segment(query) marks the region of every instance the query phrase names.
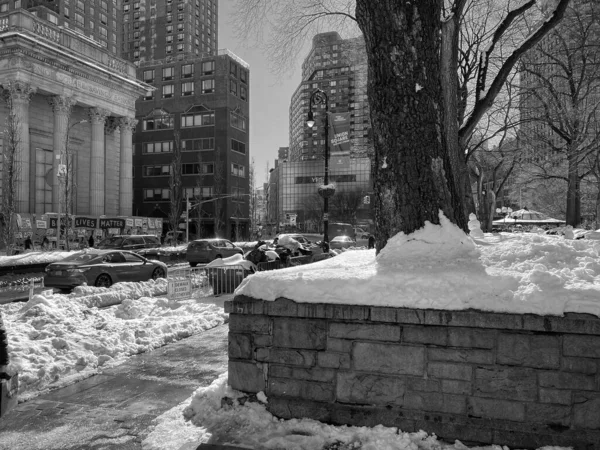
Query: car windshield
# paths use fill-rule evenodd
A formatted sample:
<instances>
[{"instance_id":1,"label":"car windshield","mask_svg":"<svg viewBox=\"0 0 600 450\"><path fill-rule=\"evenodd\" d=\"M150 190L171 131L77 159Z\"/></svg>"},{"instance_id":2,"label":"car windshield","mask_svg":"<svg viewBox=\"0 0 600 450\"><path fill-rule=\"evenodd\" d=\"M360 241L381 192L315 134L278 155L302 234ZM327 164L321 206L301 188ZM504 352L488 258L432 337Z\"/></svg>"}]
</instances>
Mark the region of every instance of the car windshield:
<instances>
[{"instance_id":1,"label":"car windshield","mask_svg":"<svg viewBox=\"0 0 600 450\"><path fill-rule=\"evenodd\" d=\"M100 242L99 247L109 246L113 247L114 246L118 246L122 245L123 239L122 237L110 237Z\"/></svg>"},{"instance_id":2,"label":"car windshield","mask_svg":"<svg viewBox=\"0 0 600 450\"><path fill-rule=\"evenodd\" d=\"M60 262L73 262L82 263L90 261L99 257L99 254L97 253L82 252L78 252L65 258Z\"/></svg>"}]
</instances>

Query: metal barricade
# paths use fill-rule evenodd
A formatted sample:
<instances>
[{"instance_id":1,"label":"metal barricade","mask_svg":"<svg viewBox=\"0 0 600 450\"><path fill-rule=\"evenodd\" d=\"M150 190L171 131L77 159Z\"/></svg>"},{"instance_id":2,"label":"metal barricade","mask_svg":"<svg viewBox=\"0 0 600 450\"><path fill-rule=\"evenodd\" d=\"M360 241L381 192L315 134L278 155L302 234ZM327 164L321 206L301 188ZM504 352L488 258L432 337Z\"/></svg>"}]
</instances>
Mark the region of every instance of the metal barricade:
<instances>
[{"instance_id":1,"label":"metal barricade","mask_svg":"<svg viewBox=\"0 0 600 450\"><path fill-rule=\"evenodd\" d=\"M208 286L209 283L206 274L202 268L182 267L178 267L174 268L169 268L167 273L168 291L169 298L175 300L177 299L190 298L194 291Z\"/></svg>"},{"instance_id":2,"label":"metal barricade","mask_svg":"<svg viewBox=\"0 0 600 450\"><path fill-rule=\"evenodd\" d=\"M205 267L204 269L209 282L213 290L213 294L217 295L225 293L233 293L236 288L240 285L244 278L245 278L253 272L244 268L242 265L222 265L224 266Z\"/></svg>"},{"instance_id":3,"label":"metal barricade","mask_svg":"<svg viewBox=\"0 0 600 450\"><path fill-rule=\"evenodd\" d=\"M280 260L272 260L274 261L263 262L259 262L257 265L257 271L267 271L281 269L282 265Z\"/></svg>"}]
</instances>

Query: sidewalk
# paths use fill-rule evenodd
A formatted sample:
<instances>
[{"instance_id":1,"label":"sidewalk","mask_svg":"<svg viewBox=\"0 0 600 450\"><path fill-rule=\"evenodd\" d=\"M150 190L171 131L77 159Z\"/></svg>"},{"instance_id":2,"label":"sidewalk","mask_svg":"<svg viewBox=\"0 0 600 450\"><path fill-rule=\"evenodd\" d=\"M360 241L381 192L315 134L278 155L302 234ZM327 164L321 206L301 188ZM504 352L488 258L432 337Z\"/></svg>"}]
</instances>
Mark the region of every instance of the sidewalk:
<instances>
[{"instance_id":1,"label":"sidewalk","mask_svg":"<svg viewBox=\"0 0 600 450\"><path fill-rule=\"evenodd\" d=\"M150 352L131 357L124 363L80 382L20 404L5 417L0 420L0 450L53 450L57 449L134 450L142 449L141 443L151 430L153 419L190 397L197 387L208 385L219 375L227 370L228 325L226 324Z\"/></svg>"}]
</instances>

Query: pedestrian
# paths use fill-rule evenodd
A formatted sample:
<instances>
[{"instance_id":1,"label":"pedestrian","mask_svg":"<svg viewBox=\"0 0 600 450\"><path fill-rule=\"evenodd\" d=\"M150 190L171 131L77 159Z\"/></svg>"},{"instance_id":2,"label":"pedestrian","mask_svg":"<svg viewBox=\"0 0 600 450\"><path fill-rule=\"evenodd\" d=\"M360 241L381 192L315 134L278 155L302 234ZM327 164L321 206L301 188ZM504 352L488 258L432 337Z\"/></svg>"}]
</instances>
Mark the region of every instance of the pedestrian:
<instances>
[{"instance_id":1,"label":"pedestrian","mask_svg":"<svg viewBox=\"0 0 600 450\"><path fill-rule=\"evenodd\" d=\"M88 244L90 248L93 248L94 246L94 241L93 234L90 234L90 236L88 240Z\"/></svg>"},{"instance_id":2,"label":"pedestrian","mask_svg":"<svg viewBox=\"0 0 600 450\"><path fill-rule=\"evenodd\" d=\"M27 236L27 237L24 243L25 249L26 250L30 250L33 248L33 244L30 236Z\"/></svg>"},{"instance_id":3,"label":"pedestrian","mask_svg":"<svg viewBox=\"0 0 600 450\"><path fill-rule=\"evenodd\" d=\"M47 237L48 236L44 236L43 240L42 241L42 250L46 251L49 250L50 246L50 243Z\"/></svg>"},{"instance_id":4,"label":"pedestrian","mask_svg":"<svg viewBox=\"0 0 600 450\"><path fill-rule=\"evenodd\" d=\"M368 239L368 249L372 249L375 248L375 239L373 235L371 234Z\"/></svg>"}]
</instances>

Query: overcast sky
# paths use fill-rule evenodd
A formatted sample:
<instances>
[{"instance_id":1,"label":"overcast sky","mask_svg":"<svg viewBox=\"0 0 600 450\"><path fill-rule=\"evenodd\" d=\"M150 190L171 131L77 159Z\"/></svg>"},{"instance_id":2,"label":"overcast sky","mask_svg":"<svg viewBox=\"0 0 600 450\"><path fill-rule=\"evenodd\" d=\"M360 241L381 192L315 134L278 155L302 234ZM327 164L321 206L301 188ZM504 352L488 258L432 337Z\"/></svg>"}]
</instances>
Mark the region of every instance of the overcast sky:
<instances>
[{"instance_id":1,"label":"overcast sky","mask_svg":"<svg viewBox=\"0 0 600 450\"><path fill-rule=\"evenodd\" d=\"M301 64L309 49L298 57L296 67L281 80L269 71L268 62L261 49L252 47L252 42L246 44L237 41L231 22L232 12L235 3L231 0L219 0L219 32L218 41L220 49L227 48L248 63L250 68L250 158L255 160L256 185L262 185L266 180L266 167L273 168L278 148L289 145L289 108L291 97L301 80Z\"/></svg>"}]
</instances>

